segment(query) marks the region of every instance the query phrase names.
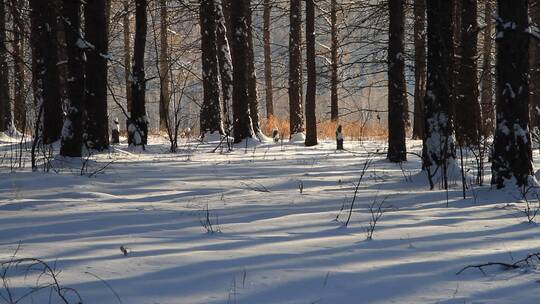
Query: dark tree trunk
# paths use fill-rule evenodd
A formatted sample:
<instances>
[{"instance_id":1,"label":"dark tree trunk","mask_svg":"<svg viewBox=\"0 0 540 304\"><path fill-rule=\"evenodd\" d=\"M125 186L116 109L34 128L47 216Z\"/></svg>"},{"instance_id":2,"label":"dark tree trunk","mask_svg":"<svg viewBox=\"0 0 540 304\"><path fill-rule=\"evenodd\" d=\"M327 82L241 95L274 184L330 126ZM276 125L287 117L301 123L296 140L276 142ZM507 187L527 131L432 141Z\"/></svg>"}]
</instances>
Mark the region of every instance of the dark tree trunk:
<instances>
[{"instance_id":1,"label":"dark tree trunk","mask_svg":"<svg viewBox=\"0 0 540 304\"><path fill-rule=\"evenodd\" d=\"M388 1L390 17L389 34L388 59L388 128L389 132L388 141L388 151L387 158L392 162L399 162L406 161L406 115L405 117L407 98L406 94L405 71L404 27L405 25L405 0Z\"/></svg>"},{"instance_id":2,"label":"dark tree trunk","mask_svg":"<svg viewBox=\"0 0 540 304\"><path fill-rule=\"evenodd\" d=\"M159 112L159 121L160 131L166 131L167 129L170 99L170 83L169 58L168 27L168 13L167 0L160 0L160 57L159 61L160 69L160 89Z\"/></svg>"},{"instance_id":3,"label":"dark tree trunk","mask_svg":"<svg viewBox=\"0 0 540 304\"><path fill-rule=\"evenodd\" d=\"M220 1L216 2L217 8L217 21L218 49L218 54L220 74L222 97L223 119L226 134L230 136L231 124L231 115L230 110L232 105L233 93L233 67L230 46L228 37L229 37L223 13L223 8Z\"/></svg>"},{"instance_id":4,"label":"dark tree trunk","mask_svg":"<svg viewBox=\"0 0 540 304\"><path fill-rule=\"evenodd\" d=\"M483 59L482 63L481 94L482 135L488 137L493 135L495 118L494 117L493 88L492 65L492 54L493 44L492 40L493 24L492 16L493 12L493 8L491 2L493 0L485 0L484 17L486 25L484 29L483 38Z\"/></svg>"},{"instance_id":5,"label":"dark tree trunk","mask_svg":"<svg viewBox=\"0 0 540 304\"><path fill-rule=\"evenodd\" d=\"M86 142L89 148L101 151L108 149L109 145L107 99L107 69L108 47L106 8L106 0L87 0L85 7L85 38L93 47L86 52L87 61L86 74L86 88L87 92L86 101L86 125L85 123Z\"/></svg>"},{"instance_id":6,"label":"dark tree trunk","mask_svg":"<svg viewBox=\"0 0 540 304\"><path fill-rule=\"evenodd\" d=\"M146 92L145 59L145 51L147 31L147 0L135 0L136 11L135 30L134 53L134 62L132 76L132 92L133 96L131 116L128 131L128 141L131 146L141 146L144 148L147 143L148 133L148 121L146 115L146 111L145 96Z\"/></svg>"},{"instance_id":7,"label":"dark tree trunk","mask_svg":"<svg viewBox=\"0 0 540 304\"><path fill-rule=\"evenodd\" d=\"M331 121L336 122L339 120L339 112L338 89L339 82L338 75L338 54L339 42L337 20L337 0L331 0L331 66L331 108L330 112L331 116Z\"/></svg>"},{"instance_id":8,"label":"dark tree trunk","mask_svg":"<svg viewBox=\"0 0 540 304\"><path fill-rule=\"evenodd\" d=\"M132 71L131 64L132 66L131 49L131 33L130 8L129 1L125 0L123 3L124 9L123 26L124 48L124 67L126 87L126 98L127 112L131 113L132 104L133 100L132 91Z\"/></svg>"},{"instance_id":9,"label":"dark tree trunk","mask_svg":"<svg viewBox=\"0 0 540 304\"><path fill-rule=\"evenodd\" d=\"M302 81L302 58L301 54L302 26L302 7L301 0L290 0L290 25L289 48L289 87L290 127L290 133L291 137L304 131L303 124L302 98L303 94Z\"/></svg>"},{"instance_id":10,"label":"dark tree trunk","mask_svg":"<svg viewBox=\"0 0 540 304\"><path fill-rule=\"evenodd\" d=\"M466 0L461 2L460 12L461 14L461 23L460 36L461 53L457 85L456 108L455 116L456 134L459 135L458 142L467 146L473 145L478 146L480 139L480 128L481 118L478 87L477 66L477 59L478 53L477 46L478 42L477 5L477 0Z\"/></svg>"},{"instance_id":11,"label":"dark tree trunk","mask_svg":"<svg viewBox=\"0 0 540 304\"><path fill-rule=\"evenodd\" d=\"M530 63L530 79L529 81L530 97L529 101L530 105L531 130L537 144L540 140L540 41L537 39L530 39L530 52L529 50L530 57L529 61ZM540 0L530 0L530 15L532 23L536 28L540 27Z\"/></svg>"},{"instance_id":12,"label":"dark tree trunk","mask_svg":"<svg viewBox=\"0 0 540 304\"><path fill-rule=\"evenodd\" d=\"M316 110L316 93L317 89L316 68L316 56L315 49L316 45L315 26L315 5L314 0L306 0L306 50L307 54L306 58L307 66L307 81L306 104L305 108L306 112L306 137L305 146L312 146L317 145L317 133Z\"/></svg>"},{"instance_id":13,"label":"dark tree trunk","mask_svg":"<svg viewBox=\"0 0 540 304\"><path fill-rule=\"evenodd\" d=\"M231 3L231 15L232 33L233 37L232 42L233 78L234 78L233 97L233 126L235 143L238 143L245 139L253 136L253 131L248 98L248 83L249 79L247 63L249 59L248 51L249 45L247 33L248 29L247 16L245 16L247 9L247 0L238 0Z\"/></svg>"},{"instance_id":14,"label":"dark tree trunk","mask_svg":"<svg viewBox=\"0 0 540 304\"><path fill-rule=\"evenodd\" d=\"M9 94L9 81L7 56L8 54L7 50L6 21L6 7L5 0L0 0L0 132L7 132L10 128L12 118L11 113L11 102Z\"/></svg>"},{"instance_id":15,"label":"dark tree trunk","mask_svg":"<svg viewBox=\"0 0 540 304\"><path fill-rule=\"evenodd\" d=\"M425 133L423 143L423 167L429 174L430 187L434 188L434 182L432 178L436 173L441 177L441 181L444 188L448 187L448 168L455 163L455 151L454 134L452 118L451 87L453 75L452 71L453 59L453 50L452 1L444 0L429 0L427 4L427 34L428 44L427 67L427 82L425 102Z\"/></svg>"},{"instance_id":16,"label":"dark tree trunk","mask_svg":"<svg viewBox=\"0 0 540 304\"><path fill-rule=\"evenodd\" d=\"M219 66L217 43L217 13L215 0L201 0L200 11L201 33L202 63L204 97L200 115L200 130L202 135L209 133L215 133L224 134L221 116L220 91Z\"/></svg>"},{"instance_id":17,"label":"dark tree trunk","mask_svg":"<svg viewBox=\"0 0 540 304\"><path fill-rule=\"evenodd\" d=\"M259 115L258 102L257 79L255 67L255 60L253 38L252 27L252 23L251 0L245 1L246 5L246 18L248 25L247 30L248 48L247 52L248 58L247 64L248 78L248 96L249 100L250 114L252 122L253 132L257 136L261 133L260 128Z\"/></svg>"},{"instance_id":18,"label":"dark tree trunk","mask_svg":"<svg viewBox=\"0 0 540 304\"><path fill-rule=\"evenodd\" d=\"M415 83L414 104L413 139L422 139L424 136L424 102L426 90L426 79L427 75L426 68L426 0L414 0L414 38L415 60Z\"/></svg>"},{"instance_id":19,"label":"dark tree trunk","mask_svg":"<svg viewBox=\"0 0 540 304\"><path fill-rule=\"evenodd\" d=\"M267 119L271 119L274 115L273 94L273 86L272 63L271 34L270 32L271 28L271 11L272 7L269 0L264 0L263 25L263 38L264 60L265 85L266 115Z\"/></svg>"},{"instance_id":20,"label":"dark tree trunk","mask_svg":"<svg viewBox=\"0 0 540 304\"><path fill-rule=\"evenodd\" d=\"M64 107L65 111L64 124L62 135L61 149L60 154L64 156L75 157L81 157L81 151L83 144L83 114L85 95L85 89L84 54L84 50L77 45L77 41L81 38L81 23L80 16L81 0L63 0L64 31L67 55L68 67L67 72L69 80L67 84L67 100Z\"/></svg>"},{"instance_id":21,"label":"dark tree trunk","mask_svg":"<svg viewBox=\"0 0 540 304\"><path fill-rule=\"evenodd\" d=\"M492 184L498 188L502 188L514 182L519 186L529 186L532 173L532 159L531 140L529 132L529 125L528 100L529 96L528 83L529 64L528 4L528 0L498 0L497 42L497 98L496 103L497 117L492 160Z\"/></svg>"},{"instance_id":22,"label":"dark tree trunk","mask_svg":"<svg viewBox=\"0 0 540 304\"><path fill-rule=\"evenodd\" d=\"M14 125L16 129L22 132L25 132L27 128L25 97L26 96L25 89L25 61L24 63L25 54L24 43L25 23L22 17L22 11L24 8L24 2L21 0L11 0L11 9L13 20L13 42L14 78L15 80L14 85L13 100L14 104L13 109L13 115Z\"/></svg>"}]
</instances>

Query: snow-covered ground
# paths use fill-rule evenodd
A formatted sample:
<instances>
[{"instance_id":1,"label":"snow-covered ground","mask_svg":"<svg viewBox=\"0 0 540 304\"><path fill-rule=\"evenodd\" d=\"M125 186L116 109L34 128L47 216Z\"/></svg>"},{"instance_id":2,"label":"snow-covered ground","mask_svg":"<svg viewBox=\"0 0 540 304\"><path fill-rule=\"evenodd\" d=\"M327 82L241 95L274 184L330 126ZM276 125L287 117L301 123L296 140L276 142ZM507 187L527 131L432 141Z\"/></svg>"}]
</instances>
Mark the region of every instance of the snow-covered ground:
<instances>
[{"instance_id":1,"label":"snow-covered ground","mask_svg":"<svg viewBox=\"0 0 540 304\"><path fill-rule=\"evenodd\" d=\"M504 271L496 267L485 268L486 274L474 269L455 275L465 265L488 262L512 262L540 249L540 228L527 222L519 210L516 195L484 187L467 190L467 199L463 200L459 181L448 191L428 189L426 177L420 173L420 161L414 156L401 168L384 160L384 156L375 157L361 183L349 227L342 226L368 153L384 146L378 142L346 143L347 152L335 152L333 142L324 142L313 149L297 144L239 145L233 153L211 153L216 144L182 144L182 152L169 154L165 143L152 145L147 152L139 153L120 145L114 153L97 155L89 170L96 170L112 161L106 169L90 177L81 175L77 168L56 173L9 172L4 168L0 176L0 260L8 260L18 245L22 244L17 256L42 258L60 270L59 279L62 284L76 289L87 303L214 303L540 303L540 273L533 268ZM366 205L384 200L387 210L378 223L372 241L365 240L370 217ZM206 209L217 233L207 233L204 227ZM420 151L420 142L410 142L411 150ZM128 247L131 252L125 257L119 247ZM25 293L20 284L17 293Z\"/></svg>"}]
</instances>

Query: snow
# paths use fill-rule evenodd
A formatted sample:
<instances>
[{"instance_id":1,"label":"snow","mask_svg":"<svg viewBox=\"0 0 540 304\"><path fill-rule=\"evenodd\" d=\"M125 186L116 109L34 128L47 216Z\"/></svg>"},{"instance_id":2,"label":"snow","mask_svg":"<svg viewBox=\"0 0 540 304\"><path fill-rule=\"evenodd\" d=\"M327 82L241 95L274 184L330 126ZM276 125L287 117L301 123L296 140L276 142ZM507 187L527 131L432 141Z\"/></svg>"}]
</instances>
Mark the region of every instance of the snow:
<instances>
[{"instance_id":1,"label":"snow","mask_svg":"<svg viewBox=\"0 0 540 304\"><path fill-rule=\"evenodd\" d=\"M467 199L462 199L459 180L447 191L437 189L430 192L418 158L411 158L403 167L387 162L383 156L374 159L361 183L351 223L347 229L342 224L348 207L368 152L384 151L384 142L345 142L346 151L336 151L333 139L308 149L299 143L271 144L261 143L246 150L239 144L232 153L211 153L217 143L181 142L179 154L167 154L168 143L151 138L147 150L139 153L126 152L126 143L114 148L116 152L94 155L91 166L94 170L111 162L106 170L89 178L78 174L77 163L68 160L71 168L57 174L23 171L9 174L0 166L0 260L7 260L21 242L19 257L36 257L55 264L61 284L78 289L86 303L119 303L112 292L96 276L106 281L126 304L152 303L404 303L538 303L538 269L503 271L495 267L486 269L486 275L475 269L456 275L465 265L489 262L510 262L540 250L540 231L537 225L527 223L518 209L523 207L513 193L476 186L467 191ZM365 229L370 216L365 205L384 198L390 208L379 222L372 241L366 241ZM200 223L206 208L220 233L208 234ZM411 141L409 151L420 152L421 142ZM9 149L9 143L1 142L2 150ZM120 250L121 246L129 251L127 256ZM33 303L41 303L37 294Z\"/></svg>"}]
</instances>

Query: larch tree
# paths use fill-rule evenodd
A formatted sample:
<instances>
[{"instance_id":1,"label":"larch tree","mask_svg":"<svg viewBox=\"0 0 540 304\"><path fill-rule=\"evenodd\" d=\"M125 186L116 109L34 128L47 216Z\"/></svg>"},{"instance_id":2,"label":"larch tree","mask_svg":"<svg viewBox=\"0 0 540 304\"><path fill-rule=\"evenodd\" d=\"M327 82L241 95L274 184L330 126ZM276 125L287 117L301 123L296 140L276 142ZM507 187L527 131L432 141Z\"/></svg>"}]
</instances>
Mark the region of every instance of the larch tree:
<instances>
[{"instance_id":1,"label":"larch tree","mask_svg":"<svg viewBox=\"0 0 540 304\"><path fill-rule=\"evenodd\" d=\"M225 130L225 134L230 135L230 131L232 126L231 121L231 115L230 110L232 106L233 94L233 66L226 22L221 1L216 1L217 9L217 35L219 68L221 85L223 120Z\"/></svg>"},{"instance_id":2,"label":"larch tree","mask_svg":"<svg viewBox=\"0 0 540 304\"><path fill-rule=\"evenodd\" d=\"M481 82L480 80L481 90L481 98L482 134L486 138L493 135L495 117L494 116L495 111L493 97L493 91L494 83L492 73L492 59L493 43L492 34L494 26L493 25L493 20L492 16L493 12L492 0L484 0L484 14L485 26L483 32L482 67Z\"/></svg>"},{"instance_id":3,"label":"larch tree","mask_svg":"<svg viewBox=\"0 0 540 304\"><path fill-rule=\"evenodd\" d=\"M63 0L63 10L64 30L68 67L67 72L68 76L67 89L67 98L64 107L64 123L62 133L60 154L64 156L75 157L81 157L83 144L83 117L85 94L85 74L84 49L77 43L81 36L81 20L80 16L81 0Z\"/></svg>"},{"instance_id":4,"label":"larch tree","mask_svg":"<svg viewBox=\"0 0 540 304\"><path fill-rule=\"evenodd\" d=\"M529 96L528 80L529 70L529 41L528 0L498 0L498 16L496 28L497 59L496 74L497 78L496 97L496 126L493 145L492 166L492 179L491 183L499 189L508 186L514 186L525 187L530 185L533 173L532 160L531 139L529 129L529 110L528 106Z\"/></svg>"},{"instance_id":5,"label":"larch tree","mask_svg":"<svg viewBox=\"0 0 540 304\"><path fill-rule=\"evenodd\" d=\"M422 139L424 135L424 102L426 90L426 80L427 76L426 65L426 0L414 0L413 6L414 16L414 89L414 109L413 124L412 139Z\"/></svg>"},{"instance_id":6,"label":"larch tree","mask_svg":"<svg viewBox=\"0 0 540 304\"><path fill-rule=\"evenodd\" d=\"M251 0L247 0L245 3L245 7L246 11L245 14L247 22L247 40L248 44L247 55L248 88L248 95L249 101L250 113L252 124L253 131L255 136L260 137L261 130L260 129L259 112L258 105L259 105L258 101L257 78L255 64L255 53L253 39L252 19L252 15Z\"/></svg>"},{"instance_id":7,"label":"larch tree","mask_svg":"<svg viewBox=\"0 0 540 304\"><path fill-rule=\"evenodd\" d=\"M448 188L448 176L449 172L455 164L455 143L452 117L451 92L452 78L453 52L452 1L442 0L429 0L427 4L427 44L428 48L427 57L427 80L425 101L425 129L423 143L423 169L427 171L431 190L435 185L435 177L439 176L443 188Z\"/></svg>"},{"instance_id":8,"label":"larch tree","mask_svg":"<svg viewBox=\"0 0 540 304\"><path fill-rule=\"evenodd\" d=\"M314 0L306 0L306 39L307 45L306 44L307 81L306 104L305 108L306 112L306 135L305 146L313 146L317 145L317 132L316 109L317 74L316 65L316 45L315 22L315 4Z\"/></svg>"},{"instance_id":9,"label":"larch tree","mask_svg":"<svg viewBox=\"0 0 540 304\"><path fill-rule=\"evenodd\" d=\"M25 8L25 2L22 0L10 0L11 14L13 22L13 41L12 45L13 67L13 74L15 81L13 85L13 121L16 129L22 132L26 131L27 127L26 110L25 98L26 94L25 89L25 34L26 30L25 23L23 16L23 11Z\"/></svg>"},{"instance_id":10,"label":"larch tree","mask_svg":"<svg viewBox=\"0 0 540 304\"><path fill-rule=\"evenodd\" d=\"M8 58L6 28L6 5L5 0L0 0L0 132L7 132L10 128L12 119L11 112L11 102L9 92Z\"/></svg>"},{"instance_id":11,"label":"larch tree","mask_svg":"<svg viewBox=\"0 0 540 304\"><path fill-rule=\"evenodd\" d=\"M253 137L254 133L251 119L249 103L248 83L249 79L247 63L249 59L248 52L249 46L247 30L248 31L247 15L245 15L247 11L247 0L238 0L232 2L230 7L231 17L231 22L233 73L234 84L233 91L233 119L234 141L238 143L248 138Z\"/></svg>"},{"instance_id":12,"label":"larch tree","mask_svg":"<svg viewBox=\"0 0 540 304\"><path fill-rule=\"evenodd\" d=\"M220 90L219 64L217 44L217 7L216 0L200 0L200 28L201 32L202 66L203 96L203 101L200 114L200 127L201 135L212 134L210 133L224 134L223 125L221 115Z\"/></svg>"},{"instance_id":13,"label":"larch tree","mask_svg":"<svg viewBox=\"0 0 540 304\"><path fill-rule=\"evenodd\" d=\"M540 40L536 39L530 39L530 50L529 52L530 56L529 60L530 64L530 79L529 83L530 95L529 105L530 111L530 119L531 131L537 142L540 137ZM536 28L540 28L540 0L530 0L529 7L529 13L532 24L530 24Z\"/></svg>"},{"instance_id":14,"label":"larch tree","mask_svg":"<svg viewBox=\"0 0 540 304\"><path fill-rule=\"evenodd\" d=\"M130 114L131 111L133 98L132 93L132 73L131 38L131 21L130 2L127 0L123 0L123 7L124 10L123 15L123 33L124 55L124 64L125 82L126 98L127 110Z\"/></svg>"},{"instance_id":15,"label":"larch tree","mask_svg":"<svg viewBox=\"0 0 540 304\"><path fill-rule=\"evenodd\" d=\"M148 133L148 120L146 114L146 84L145 61L145 52L147 32L147 0L135 0L135 36L134 43L132 81L131 83L132 89L132 104L128 129L128 143L132 146L142 146L144 148L147 143Z\"/></svg>"},{"instance_id":16,"label":"larch tree","mask_svg":"<svg viewBox=\"0 0 540 304\"><path fill-rule=\"evenodd\" d=\"M330 78L331 86L331 94L330 111L331 121L337 122L339 118L339 102L338 98L339 72L338 52L339 48L339 38L337 13L338 9L337 4L337 0L331 0L330 7L331 44L330 46L331 58L330 57L331 65L331 74Z\"/></svg>"},{"instance_id":17,"label":"larch tree","mask_svg":"<svg viewBox=\"0 0 540 304\"><path fill-rule=\"evenodd\" d=\"M87 62L86 71L86 105L85 110L86 114L85 131L86 143L88 148L103 151L109 147L107 92L107 67L109 55L108 52L108 34L106 12L106 0L87 0L85 6L84 12L85 30L85 39L90 46L86 53Z\"/></svg>"},{"instance_id":18,"label":"larch tree","mask_svg":"<svg viewBox=\"0 0 540 304\"><path fill-rule=\"evenodd\" d=\"M296 134L303 133L304 129L304 120L302 108L303 85L302 76L302 57L301 53L302 49L302 4L301 0L290 0L290 22L289 45L289 86L288 90L289 100L289 113L290 135L292 139Z\"/></svg>"},{"instance_id":19,"label":"larch tree","mask_svg":"<svg viewBox=\"0 0 540 304\"><path fill-rule=\"evenodd\" d=\"M271 18L272 6L270 0L264 0L263 7L263 40L264 62L265 88L266 111L266 115L267 119L271 119L274 115L273 88L272 61L271 34Z\"/></svg>"},{"instance_id":20,"label":"larch tree","mask_svg":"<svg viewBox=\"0 0 540 304\"><path fill-rule=\"evenodd\" d=\"M388 55L388 129L389 133L388 138L388 149L387 158L392 162L399 162L406 161L407 157L406 152L406 124L405 117L407 98L406 94L405 71L405 50L404 46L405 10L405 0L388 1L389 14L390 14Z\"/></svg>"},{"instance_id":21,"label":"larch tree","mask_svg":"<svg viewBox=\"0 0 540 304\"><path fill-rule=\"evenodd\" d=\"M159 66L160 88L159 111L159 127L162 131L167 129L169 111L170 97L170 82L169 59L169 50L168 27L168 6L167 0L160 0L159 4L160 8L160 47Z\"/></svg>"}]
</instances>

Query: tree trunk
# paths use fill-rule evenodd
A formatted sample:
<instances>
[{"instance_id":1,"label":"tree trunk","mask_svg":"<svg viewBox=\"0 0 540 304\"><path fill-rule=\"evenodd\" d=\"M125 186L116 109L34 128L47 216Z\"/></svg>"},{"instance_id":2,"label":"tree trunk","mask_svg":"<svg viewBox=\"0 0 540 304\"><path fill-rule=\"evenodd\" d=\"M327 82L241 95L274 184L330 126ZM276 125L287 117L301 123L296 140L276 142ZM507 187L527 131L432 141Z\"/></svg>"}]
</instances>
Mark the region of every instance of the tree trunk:
<instances>
[{"instance_id":1,"label":"tree trunk","mask_svg":"<svg viewBox=\"0 0 540 304\"><path fill-rule=\"evenodd\" d=\"M259 112L258 105L257 77L255 67L255 60L253 38L252 27L252 23L251 0L245 1L246 5L246 19L248 24L247 31L248 48L247 52L248 58L247 62L248 80L248 94L250 110L250 113L254 135L259 136L260 132Z\"/></svg>"},{"instance_id":2,"label":"tree trunk","mask_svg":"<svg viewBox=\"0 0 540 304\"><path fill-rule=\"evenodd\" d=\"M233 93L233 67L230 46L228 37L229 37L223 12L223 8L220 1L216 2L217 8L217 24L218 46L218 54L222 96L223 120L226 134L230 136L231 124L231 115L230 110L232 105Z\"/></svg>"},{"instance_id":3,"label":"tree trunk","mask_svg":"<svg viewBox=\"0 0 540 304\"><path fill-rule=\"evenodd\" d=\"M290 134L291 138L296 134L304 132L303 125L302 96L303 96L302 79L302 61L301 57L302 23L302 16L301 11L302 7L301 0L290 0L290 25L289 48L289 89L290 125Z\"/></svg>"},{"instance_id":4,"label":"tree trunk","mask_svg":"<svg viewBox=\"0 0 540 304\"><path fill-rule=\"evenodd\" d=\"M492 160L492 184L498 188L502 188L512 183L516 183L520 187L530 186L533 172L532 159L531 140L529 132L529 120L528 105L529 93L528 86L529 60L528 51L529 47L528 18L528 0L498 0L498 16L500 20L497 24L497 98L496 103L497 117ZM512 23L512 27L507 25Z\"/></svg>"},{"instance_id":5,"label":"tree trunk","mask_svg":"<svg viewBox=\"0 0 540 304\"><path fill-rule=\"evenodd\" d=\"M145 96L146 92L145 59L145 51L147 31L147 0L135 0L136 10L134 52L134 62L132 76L132 90L133 98L131 116L128 131L128 143L133 146L142 146L144 148L147 143L148 133L148 121L146 115L146 111Z\"/></svg>"},{"instance_id":6,"label":"tree trunk","mask_svg":"<svg viewBox=\"0 0 540 304\"><path fill-rule=\"evenodd\" d=\"M312 146L317 145L317 133L316 110L316 93L317 89L316 68L316 54L315 50L316 46L315 25L315 5L314 0L306 0L306 50L307 54L306 58L307 66L307 81L306 104L305 108L306 112L306 137L305 146Z\"/></svg>"},{"instance_id":7,"label":"tree trunk","mask_svg":"<svg viewBox=\"0 0 540 304\"><path fill-rule=\"evenodd\" d=\"M77 42L81 36L81 23L80 16L81 0L63 0L64 33L66 46L68 67L67 100L64 107L65 113L60 154L64 156L75 157L82 157L81 149L83 144L83 114L85 94L84 76L85 78L84 65L84 50L77 45Z\"/></svg>"},{"instance_id":8,"label":"tree trunk","mask_svg":"<svg viewBox=\"0 0 540 304\"><path fill-rule=\"evenodd\" d=\"M266 111L266 115L267 119L271 119L274 115L273 94L272 60L271 37L270 29L271 31L271 11L272 7L269 0L264 0L263 25L263 39L264 59L265 87Z\"/></svg>"},{"instance_id":9,"label":"tree trunk","mask_svg":"<svg viewBox=\"0 0 540 304\"><path fill-rule=\"evenodd\" d=\"M491 2L493 0L484 0L485 4L484 17L486 25L484 29L483 40L483 59L482 63L481 94L481 99L482 133L484 137L489 137L493 135L494 125L494 113L495 111L493 101L493 88L492 65L492 54L493 44L492 40L493 24L492 16L493 12L493 8Z\"/></svg>"},{"instance_id":10,"label":"tree trunk","mask_svg":"<svg viewBox=\"0 0 540 304\"><path fill-rule=\"evenodd\" d=\"M423 168L428 172L430 187L434 189L434 182L433 177L438 174L443 187L448 188L448 170L455 162L455 149L451 99L451 86L453 75L453 56L450 50L453 48L452 1L442 0L429 0L427 4L427 34L428 44L427 67L427 82L425 102L425 133L423 143Z\"/></svg>"},{"instance_id":11,"label":"tree trunk","mask_svg":"<svg viewBox=\"0 0 540 304\"><path fill-rule=\"evenodd\" d=\"M202 62L203 80L204 97L200 115L200 126L201 136L210 133L215 133L224 134L221 116L220 91L219 66L217 43L217 13L216 9L217 5L214 0L201 0L200 10Z\"/></svg>"},{"instance_id":12,"label":"tree trunk","mask_svg":"<svg viewBox=\"0 0 540 304\"><path fill-rule=\"evenodd\" d=\"M251 119L248 95L248 82L249 80L247 62L249 59L248 53L249 45L247 33L248 29L247 16L244 15L247 11L247 0L239 0L231 2L231 15L232 33L233 37L232 42L233 78L234 78L233 97L233 126L235 143L238 143L247 138L252 137L254 133Z\"/></svg>"},{"instance_id":13,"label":"tree trunk","mask_svg":"<svg viewBox=\"0 0 540 304\"><path fill-rule=\"evenodd\" d=\"M131 113L133 99L132 92L132 71L131 64L132 66L131 49L131 36L130 5L128 0L123 1L124 10L123 25L124 49L124 65L126 92L126 96L127 112Z\"/></svg>"},{"instance_id":14,"label":"tree trunk","mask_svg":"<svg viewBox=\"0 0 540 304\"><path fill-rule=\"evenodd\" d=\"M170 100L170 84L169 57L168 50L169 46L168 39L168 15L167 0L160 0L160 58L159 62L160 68L160 89L159 112L159 122L160 130L163 131L167 130L167 126Z\"/></svg>"},{"instance_id":15,"label":"tree trunk","mask_svg":"<svg viewBox=\"0 0 540 304\"><path fill-rule=\"evenodd\" d=\"M9 83L8 66L7 57L8 53L6 43L7 45L6 28L6 9L5 0L0 0L0 132L5 132L9 131L12 119L11 112L11 103L9 91Z\"/></svg>"},{"instance_id":16,"label":"tree trunk","mask_svg":"<svg viewBox=\"0 0 540 304\"><path fill-rule=\"evenodd\" d=\"M537 144L540 139L540 41L537 39L530 39L530 52L529 50L530 58L529 60L530 64L530 78L529 82L530 96L529 100L530 104L531 129ZM539 28L540 24L540 0L530 0L530 15L533 27Z\"/></svg>"},{"instance_id":17,"label":"tree trunk","mask_svg":"<svg viewBox=\"0 0 540 304\"><path fill-rule=\"evenodd\" d=\"M426 0L414 0L414 38L415 60L415 68L414 72L415 78L414 108L413 139L422 139L424 136L424 102L426 90L426 79L427 75L426 70Z\"/></svg>"},{"instance_id":18,"label":"tree trunk","mask_svg":"<svg viewBox=\"0 0 540 304\"><path fill-rule=\"evenodd\" d=\"M24 42L25 24L22 15L22 11L24 8L24 2L21 0L11 0L11 9L13 20L13 49L14 71L14 76L15 80L14 85L13 100L14 104L13 109L13 115L14 125L16 129L22 132L25 132L27 128L25 97L25 64L24 60L25 56L24 47Z\"/></svg>"},{"instance_id":19,"label":"tree trunk","mask_svg":"<svg viewBox=\"0 0 540 304\"><path fill-rule=\"evenodd\" d=\"M331 65L331 117L331 121L336 122L339 120L339 112L338 89L339 82L338 77L338 54L339 42L337 20L337 0L331 0Z\"/></svg>"},{"instance_id":20,"label":"tree trunk","mask_svg":"<svg viewBox=\"0 0 540 304\"><path fill-rule=\"evenodd\" d=\"M107 69L108 47L106 8L106 0L87 0L85 7L85 39L93 46L86 53L87 60L86 75L86 89L87 93L86 100L86 141L88 148L100 151L108 149L109 145L107 99Z\"/></svg>"},{"instance_id":21,"label":"tree trunk","mask_svg":"<svg viewBox=\"0 0 540 304\"><path fill-rule=\"evenodd\" d=\"M405 15L405 0L394 0L388 2L390 16L388 56L388 128L389 132L388 139L388 151L387 158L392 162L401 162L407 160L406 151L406 117L405 115L406 109L405 105L407 102L405 76L405 60L404 37Z\"/></svg>"},{"instance_id":22,"label":"tree trunk","mask_svg":"<svg viewBox=\"0 0 540 304\"><path fill-rule=\"evenodd\" d=\"M459 135L458 142L463 145L468 146L472 145L477 146L480 140L480 124L481 120L480 105L478 99L477 56L478 33L477 14L477 0L467 0L461 2L460 12L461 16L460 43L461 47L460 62L457 83L456 110L455 115L456 134Z\"/></svg>"}]
</instances>

